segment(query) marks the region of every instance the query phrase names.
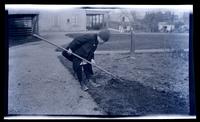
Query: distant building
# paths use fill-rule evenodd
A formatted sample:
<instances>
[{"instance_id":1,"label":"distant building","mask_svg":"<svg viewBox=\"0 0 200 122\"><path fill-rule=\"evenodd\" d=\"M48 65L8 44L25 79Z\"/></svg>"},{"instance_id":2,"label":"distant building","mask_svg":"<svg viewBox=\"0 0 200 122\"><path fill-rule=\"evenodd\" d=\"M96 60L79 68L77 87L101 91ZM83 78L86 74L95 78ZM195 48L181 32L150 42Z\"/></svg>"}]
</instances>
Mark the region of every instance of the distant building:
<instances>
[{"instance_id":1,"label":"distant building","mask_svg":"<svg viewBox=\"0 0 200 122\"><path fill-rule=\"evenodd\" d=\"M113 10L113 11L109 13L110 17L109 27L115 29L119 30L121 32L130 32L131 30L132 28L133 30L132 26L135 25L136 18L137 19L142 17L140 13L139 12L127 10L128 11L124 10L126 11L119 9L115 10ZM135 19L133 19L133 15L131 14L135 14Z\"/></svg>"},{"instance_id":2,"label":"distant building","mask_svg":"<svg viewBox=\"0 0 200 122\"><path fill-rule=\"evenodd\" d=\"M41 31L50 31L48 30L55 31L80 31L93 30L97 30L105 27L107 24L106 25L107 19L107 12L105 11L90 10L78 9L74 9L72 10L68 10L60 12L50 13L45 12L45 11L40 13L40 25Z\"/></svg>"},{"instance_id":3,"label":"distant building","mask_svg":"<svg viewBox=\"0 0 200 122\"><path fill-rule=\"evenodd\" d=\"M60 32L61 31L65 32L70 31L80 31L93 30L97 30L103 28L107 26L108 15L108 11L102 10L94 10L76 9L62 10L58 11L44 10L15 10L9 9L8 12L9 19L10 31L14 32L13 28L17 29L21 28L22 29L26 28L26 30L30 32L29 36L32 33L36 33L48 31L56 31Z\"/></svg>"},{"instance_id":4,"label":"distant building","mask_svg":"<svg viewBox=\"0 0 200 122\"><path fill-rule=\"evenodd\" d=\"M159 32L171 32L175 29L175 25L169 24L166 22L159 22L158 24L158 28Z\"/></svg>"},{"instance_id":5,"label":"distant building","mask_svg":"<svg viewBox=\"0 0 200 122\"><path fill-rule=\"evenodd\" d=\"M189 25L183 25L178 28L178 32L189 32Z\"/></svg>"},{"instance_id":6,"label":"distant building","mask_svg":"<svg viewBox=\"0 0 200 122\"><path fill-rule=\"evenodd\" d=\"M39 22L38 24L39 13L37 12L23 12L23 13L18 11L12 12L8 11L8 15L6 15L8 20L7 19L8 23L8 33L9 37L23 36L29 36L33 34L34 33L39 33Z\"/></svg>"},{"instance_id":7,"label":"distant building","mask_svg":"<svg viewBox=\"0 0 200 122\"><path fill-rule=\"evenodd\" d=\"M131 31L131 27L129 18L127 16L123 15L121 15L119 21L120 19L119 31L122 32L127 32Z\"/></svg>"},{"instance_id":8,"label":"distant building","mask_svg":"<svg viewBox=\"0 0 200 122\"><path fill-rule=\"evenodd\" d=\"M72 9L74 10L70 10L54 11L40 11L39 16L39 22L40 32L45 31L85 31L86 29L86 12L84 10L78 9Z\"/></svg>"}]
</instances>

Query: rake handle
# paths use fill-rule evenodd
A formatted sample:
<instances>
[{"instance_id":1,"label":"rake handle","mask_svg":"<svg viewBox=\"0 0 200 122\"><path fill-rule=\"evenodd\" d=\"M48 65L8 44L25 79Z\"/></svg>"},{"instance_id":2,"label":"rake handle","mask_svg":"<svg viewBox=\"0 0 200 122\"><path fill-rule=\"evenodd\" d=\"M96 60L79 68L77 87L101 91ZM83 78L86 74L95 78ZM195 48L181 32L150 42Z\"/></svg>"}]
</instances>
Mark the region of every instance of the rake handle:
<instances>
[{"instance_id":1,"label":"rake handle","mask_svg":"<svg viewBox=\"0 0 200 122\"><path fill-rule=\"evenodd\" d=\"M117 79L118 79L122 80L117 76L116 76L108 71L97 65L93 63L92 63L89 61L76 54L72 52L71 54L79 58L92 65L103 71L108 74ZM68 52L68 50L51 42L50 42L46 39L38 35L34 34L33 35L33 36L38 38L46 42L59 48L63 50Z\"/></svg>"}]
</instances>

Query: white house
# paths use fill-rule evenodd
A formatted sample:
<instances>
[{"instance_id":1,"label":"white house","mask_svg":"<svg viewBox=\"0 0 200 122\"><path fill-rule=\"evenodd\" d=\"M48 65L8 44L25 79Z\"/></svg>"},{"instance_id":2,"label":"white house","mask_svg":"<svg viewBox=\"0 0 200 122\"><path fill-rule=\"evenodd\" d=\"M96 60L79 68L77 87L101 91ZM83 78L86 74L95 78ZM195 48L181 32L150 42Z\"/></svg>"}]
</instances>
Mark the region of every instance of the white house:
<instances>
[{"instance_id":1,"label":"white house","mask_svg":"<svg viewBox=\"0 0 200 122\"><path fill-rule=\"evenodd\" d=\"M24 10L18 9L20 10L12 9L8 9L7 8L10 19L11 20L10 23L18 22L18 24L24 25L24 28L27 23L27 20L32 23L30 24L29 22L30 28L35 28L39 31L36 32L52 31L52 32L56 31L61 32L61 31L65 32L72 31L85 31L89 29L100 29L106 26L107 26L108 12L109 11L102 11L104 10L98 11L99 10L74 9L56 10L47 10L33 9L35 10L28 9ZM34 15L38 15L34 18L29 19L30 17L28 16L32 16ZM38 26L34 26L33 22L35 22ZM25 20L22 18L28 18ZM15 17L14 19L10 17Z\"/></svg>"},{"instance_id":2,"label":"white house","mask_svg":"<svg viewBox=\"0 0 200 122\"><path fill-rule=\"evenodd\" d=\"M175 29L175 25L169 24L166 22L159 22L158 25L158 30L161 32L171 32Z\"/></svg>"}]
</instances>

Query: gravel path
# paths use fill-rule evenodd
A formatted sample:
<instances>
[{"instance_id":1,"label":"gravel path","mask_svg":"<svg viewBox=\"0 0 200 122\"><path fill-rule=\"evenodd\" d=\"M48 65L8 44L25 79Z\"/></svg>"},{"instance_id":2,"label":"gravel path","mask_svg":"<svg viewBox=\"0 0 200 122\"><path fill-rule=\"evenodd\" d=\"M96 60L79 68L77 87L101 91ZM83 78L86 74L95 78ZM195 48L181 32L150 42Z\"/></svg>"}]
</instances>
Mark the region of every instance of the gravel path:
<instances>
[{"instance_id":1,"label":"gravel path","mask_svg":"<svg viewBox=\"0 0 200 122\"><path fill-rule=\"evenodd\" d=\"M58 58L61 52L56 52L53 46L41 41L33 42L11 47L9 49L9 71L8 106L8 114L27 115L89 115L102 115L104 111L100 111L98 107L91 97L88 93L81 90L79 83L69 72L61 63ZM63 35L61 36L63 40L55 40L57 38L51 38L52 43L56 41L57 44L66 43L64 40L68 41L72 40Z\"/></svg>"}]
</instances>

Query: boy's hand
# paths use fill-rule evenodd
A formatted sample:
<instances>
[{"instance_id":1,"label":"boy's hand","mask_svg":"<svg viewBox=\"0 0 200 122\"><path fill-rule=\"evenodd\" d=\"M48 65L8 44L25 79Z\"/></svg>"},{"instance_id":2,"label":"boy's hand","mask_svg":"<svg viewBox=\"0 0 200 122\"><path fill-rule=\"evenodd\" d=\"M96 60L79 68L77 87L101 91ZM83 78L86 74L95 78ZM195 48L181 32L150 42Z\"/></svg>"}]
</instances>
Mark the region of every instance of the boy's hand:
<instances>
[{"instance_id":1,"label":"boy's hand","mask_svg":"<svg viewBox=\"0 0 200 122\"><path fill-rule=\"evenodd\" d=\"M94 64L95 64L95 60L93 59L91 59L91 63Z\"/></svg>"},{"instance_id":2,"label":"boy's hand","mask_svg":"<svg viewBox=\"0 0 200 122\"><path fill-rule=\"evenodd\" d=\"M67 53L71 55L72 54L72 50L69 48L67 52Z\"/></svg>"},{"instance_id":3,"label":"boy's hand","mask_svg":"<svg viewBox=\"0 0 200 122\"><path fill-rule=\"evenodd\" d=\"M81 65L86 65L87 63L87 62L83 60L80 64Z\"/></svg>"}]
</instances>

